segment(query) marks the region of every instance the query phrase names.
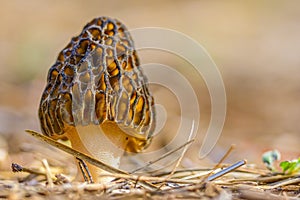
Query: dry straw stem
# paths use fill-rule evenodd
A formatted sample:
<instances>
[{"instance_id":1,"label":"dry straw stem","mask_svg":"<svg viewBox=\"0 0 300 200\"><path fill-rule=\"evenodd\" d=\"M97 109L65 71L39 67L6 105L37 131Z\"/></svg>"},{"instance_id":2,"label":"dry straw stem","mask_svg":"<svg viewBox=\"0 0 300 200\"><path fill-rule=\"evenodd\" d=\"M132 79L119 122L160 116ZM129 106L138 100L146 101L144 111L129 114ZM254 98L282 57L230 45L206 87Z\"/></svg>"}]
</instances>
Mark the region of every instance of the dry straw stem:
<instances>
[{"instance_id":1,"label":"dry straw stem","mask_svg":"<svg viewBox=\"0 0 300 200\"><path fill-rule=\"evenodd\" d=\"M126 175L130 174L124 171L113 167L102 162L83 153L79 152L74 149L71 148L52 139L37 132L30 130L26 130L26 132L30 134L36 138L43 141L72 155L77 158L79 158L88 162L106 171L111 173L124 174ZM150 190L156 190L157 188L151 184L144 182L140 182L140 184Z\"/></svg>"},{"instance_id":2,"label":"dry straw stem","mask_svg":"<svg viewBox=\"0 0 300 200\"><path fill-rule=\"evenodd\" d=\"M275 182L269 185L268 189L273 189L288 185L292 185L293 184L295 185L300 183L300 176L298 175L297 177L289 178L281 181Z\"/></svg>"},{"instance_id":3,"label":"dry straw stem","mask_svg":"<svg viewBox=\"0 0 300 200\"><path fill-rule=\"evenodd\" d=\"M218 164L214 166L214 167L211 171L211 172L206 175L203 179L204 180L209 178L213 173L221 164L229 155L233 150L235 147L236 146L232 144L230 147L218 163Z\"/></svg>"},{"instance_id":4,"label":"dry straw stem","mask_svg":"<svg viewBox=\"0 0 300 200\"><path fill-rule=\"evenodd\" d=\"M230 148L219 163L214 168L218 168L219 172L211 175L211 169L189 169L177 170L177 166L171 171L161 173L152 174L148 176L143 175L139 176L108 166L104 163L79 152L71 148L46 137L34 131L26 131L42 141L43 140L52 145L72 155L88 162L109 172L102 176L109 176L117 178L112 182L105 185L101 184L88 184L81 187L86 191L91 191L104 192L103 194L115 198L146 197L146 195L164 197L170 195L180 198L192 198L209 197L208 200L212 194L218 194L213 197L219 197L222 199L221 195L222 191L231 191L230 195L238 199L289 199L294 200L299 195L300 187L299 183L300 179L299 174L291 176L280 174L272 174L268 171L249 166L244 168L236 169L236 167L246 163L244 160L238 162L232 165L227 165L221 164L234 148ZM148 166L157 161L164 158L177 150L190 144L192 140L164 155L160 158L150 162L146 165ZM145 187L139 188L135 188L136 182ZM159 187L162 183L167 183L160 190ZM213 191L209 192L209 185L213 186ZM213 179L223 177L220 180L212 181ZM224 175L228 172L231 172L231 175ZM227 167L221 171L220 168ZM181 163L180 160L176 163ZM277 194L281 191L282 194Z\"/></svg>"},{"instance_id":5,"label":"dry straw stem","mask_svg":"<svg viewBox=\"0 0 300 200\"><path fill-rule=\"evenodd\" d=\"M227 180L231 182L253 181L260 183L265 183L263 184L269 183L273 183L273 185L276 181L278 183L279 181L284 180L299 178L299 175L278 175L274 176L272 175L270 176L260 177L246 178L242 178L230 180ZM254 174L253 172L252 174Z\"/></svg>"},{"instance_id":6,"label":"dry straw stem","mask_svg":"<svg viewBox=\"0 0 300 200\"><path fill-rule=\"evenodd\" d=\"M206 168L195 168L191 169L182 169L176 170L173 176L173 177L187 179L201 177L208 174L209 173L211 173L212 169ZM235 170L235 172L243 173L244 174L252 174L265 176L269 174L269 170L265 170L249 168L249 166L246 168L240 168ZM159 172L157 173L152 175L155 176L159 176L159 177L168 175L171 172ZM227 164L223 164L219 167L222 168L228 167L231 165ZM263 178L270 179L272 183L272 177L263 177L260 179L265 179Z\"/></svg>"},{"instance_id":7,"label":"dry straw stem","mask_svg":"<svg viewBox=\"0 0 300 200\"><path fill-rule=\"evenodd\" d=\"M47 177L46 173L44 172L39 171L39 170L27 168L26 167L22 167L22 166L16 163L12 163L11 167L13 172L26 172L30 174L39 175Z\"/></svg>"},{"instance_id":8,"label":"dry straw stem","mask_svg":"<svg viewBox=\"0 0 300 200\"><path fill-rule=\"evenodd\" d=\"M53 188L52 173L51 173L49 165L46 159L44 159L43 158L42 163L45 169L46 173L47 180L48 182L48 186L51 188Z\"/></svg>"},{"instance_id":9,"label":"dry straw stem","mask_svg":"<svg viewBox=\"0 0 300 200\"><path fill-rule=\"evenodd\" d=\"M56 147L80 159L85 160L98 167L106 171L114 174L118 174L129 175L130 173L117 169L89 156L58 142L39 133L31 130L26 130L26 132L37 138L46 142L51 145ZM193 139L182 145L169 153L165 155L169 155L174 152L183 147L185 148L172 171L165 177L163 182L166 182L172 177L180 163L184 155L187 150L190 143L194 141ZM229 167L227 168L216 175L210 176L212 172L207 174L202 180L209 178L212 180L218 178L223 175L236 169L237 168ZM143 185L153 190L154 189L159 189L163 184L159 187L158 188L148 183L143 183ZM227 157L234 147L232 145L231 147L226 153L221 160L222 161ZM151 164L155 163L156 161L160 160L166 156L162 156L162 157L156 160L151 162ZM215 169L220 165L220 161L215 167L214 169ZM132 179L136 180L136 177ZM238 167L241 166L240 164Z\"/></svg>"},{"instance_id":10,"label":"dry straw stem","mask_svg":"<svg viewBox=\"0 0 300 200\"><path fill-rule=\"evenodd\" d=\"M82 174L84 178L85 182L90 183L94 183L93 179L84 160L83 160L79 158L75 158L78 160L78 164L80 168Z\"/></svg>"},{"instance_id":11,"label":"dry straw stem","mask_svg":"<svg viewBox=\"0 0 300 200\"><path fill-rule=\"evenodd\" d=\"M192 140L191 140L176 148L175 149L168 152L162 155L162 156L155 160L149 161L146 165L136 169L130 172L133 173L134 173L141 170L146 168L159 161L165 158L181 149L185 147L195 141L194 140L193 138Z\"/></svg>"},{"instance_id":12,"label":"dry straw stem","mask_svg":"<svg viewBox=\"0 0 300 200\"><path fill-rule=\"evenodd\" d=\"M180 164L185 154L188 149L189 145L185 145L180 157L178 159L173 169L169 175L167 176L163 182L159 187L159 189L173 176L176 170ZM190 144L190 142L194 141L194 139L191 140L186 143Z\"/></svg>"},{"instance_id":13,"label":"dry straw stem","mask_svg":"<svg viewBox=\"0 0 300 200\"><path fill-rule=\"evenodd\" d=\"M83 153L76 151L76 150L69 147L52 139L37 132L30 130L26 130L26 132L30 134L36 138L43 141L72 155L83 160L85 160L94 165L102 169L111 173L128 174L128 173L119 169L117 169L100 161L89 156Z\"/></svg>"},{"instance_id":14,"label":"dry straw stem","mask_svg":"<svg viewBox=\"0 0 300 200\"><path fill-rule=\"evenodd\" d=\"M239 192L240 193L239 197L243 199L252 200L260 200L258 199L265 200L299 200L299 198L297 197L289 197L291 196L273 194L270 192L265 191L261 189L258 189L254 187L245 186L241 186L237 188L236 188Z\"/></svg>"},{"instance_id":15,"label":"dry straw stem","mask_svg":"<svg viewBox=\"0 0 300 200\"><path fill-rule=\"evenodd\" d=\"M170 178L166 180L166 178L162 177L158 177L139 175L133 175L131 174L127 175L123 174L119 174L113 173L115 174L101 174L101 176L107 176L112 177L125 179L135 181L147 181L152 182L163 183L167 181L169 183L187 184L198 184L199 182L199 180L192 180L176 179Z\"/></svg>"}]
</instances>

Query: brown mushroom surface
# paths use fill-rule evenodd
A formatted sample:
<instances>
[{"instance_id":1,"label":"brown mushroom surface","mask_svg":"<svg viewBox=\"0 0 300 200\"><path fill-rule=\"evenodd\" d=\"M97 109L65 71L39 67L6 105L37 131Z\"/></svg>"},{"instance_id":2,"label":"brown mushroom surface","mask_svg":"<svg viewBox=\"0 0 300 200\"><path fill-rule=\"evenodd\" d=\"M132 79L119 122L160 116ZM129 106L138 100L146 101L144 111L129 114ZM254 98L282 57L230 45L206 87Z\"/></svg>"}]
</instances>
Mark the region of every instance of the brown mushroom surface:
<instances>
[{"instance_id":1,"label":"brown mushroom surface","mask_svg":"<svg viewBox=\"0 0 300 200\"><path fill-rule=\"evenodd\" d=\"M55 139L69 139L73 148L96 158L115 167L119 167L120 158L125 151L132 152L140 152L149 145L153 133L155 117L154 102L153 98L149 92L146 78L142 72L134 45L130 35L125 26L117 20L106 17L101 17L93 20L85 26L79 36L72 38L70 43L60 52L55 63L48 71L47 84L40 101L39 116L42 132L46 135ZM89 166L94 181L101 170Z\"/></svg>"}]
</instances>

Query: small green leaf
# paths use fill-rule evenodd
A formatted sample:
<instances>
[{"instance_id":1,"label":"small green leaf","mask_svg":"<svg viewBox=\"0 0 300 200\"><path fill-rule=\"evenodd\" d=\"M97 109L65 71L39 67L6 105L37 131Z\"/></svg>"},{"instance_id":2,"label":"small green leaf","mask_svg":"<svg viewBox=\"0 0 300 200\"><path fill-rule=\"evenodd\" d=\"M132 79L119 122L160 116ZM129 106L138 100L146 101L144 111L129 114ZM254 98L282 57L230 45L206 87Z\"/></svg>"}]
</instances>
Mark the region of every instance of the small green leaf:
<instances>
[{"instance_id":1,"label":"small green leaf","mask_svg":"<svg viewBox=\"0 0 300 200\"><path fill-rule=\"evenodd\" d=\"M280 167L281 167L284 173L290 168L290 162L288 161L284 161L280 163Z\"/></svg>"},{"instance_id":2,"label":"small green leaf","mask_svg":"<svg viewBox=\"0 0 300 200\"><path fill-rule=\"evenodd\" d=\"M280 163L280 166L285 174L291 174L300 172L300 158L290 161L284 161Z\"/></svg>"}]
</instances>

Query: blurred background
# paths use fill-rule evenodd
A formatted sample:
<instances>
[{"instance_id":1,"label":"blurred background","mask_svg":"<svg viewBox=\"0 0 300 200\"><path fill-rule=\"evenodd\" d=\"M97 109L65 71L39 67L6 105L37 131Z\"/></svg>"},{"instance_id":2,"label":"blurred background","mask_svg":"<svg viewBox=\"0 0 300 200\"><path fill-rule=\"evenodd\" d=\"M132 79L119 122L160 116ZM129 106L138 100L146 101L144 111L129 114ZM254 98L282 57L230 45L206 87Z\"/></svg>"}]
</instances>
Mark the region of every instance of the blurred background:
<instances>
[{"instance_id":1,"label":"blurred background","mask_svg":"<svg viewBox=\"0 0 300 200\"><path fill-rule=\"evenodd\" d=\"M29 161L32 157L32 151L36 152L33 158L45 156L38 154L40 148L48 145L40 143L35 139L25 134L24 129L40 130L37 113L40 97L46 83L46 77L48 70L55 61L57 55L61 49L65 47L72 37L80 33L84 25L92 19L99 16L108 16L119 19L130 29L153 26L174 29L191 37L202 45L208 52L218 67L224 80L227 97L227 116L223 131L218 143L208 158L211 162L217 162L231 144L236 144L236 151L231 154L226 162L233 162L239 159L246 159L250 162L260 164L261 155L264 151L276 148L281 151L284 159L290 159L300 155L299 147L300 135L300 55L300 2L296 0L287 1L270 0L258 1L176 1L172 0L164 1L158 1L154 0L148 3L141 1L98 1L94 0L86 1L81 0L73 1L59 0L51 1L15 0L2 2L0 9L0 123L0 169L9 169L11 162L17 162L26 166L33 165ZM199 91L204 93L196 93L200 97L201 121L201 131L205 134L210 116L210 105L209 98L204 82L199 85ZM198 151L201 141L200 137L189 152L189 156L184 163L189 166L202 161L197 159ZM141 55L141 62L151 62L151 56L146 56L144 51ZM54 149L49 148L48 157ZM63 156L60 151L55 157ZM158 58L167 60L168 56ZM20 151L29 153L20 155ZM159 61L155 56L155 63Z\"/></svg>"}]
</instances>

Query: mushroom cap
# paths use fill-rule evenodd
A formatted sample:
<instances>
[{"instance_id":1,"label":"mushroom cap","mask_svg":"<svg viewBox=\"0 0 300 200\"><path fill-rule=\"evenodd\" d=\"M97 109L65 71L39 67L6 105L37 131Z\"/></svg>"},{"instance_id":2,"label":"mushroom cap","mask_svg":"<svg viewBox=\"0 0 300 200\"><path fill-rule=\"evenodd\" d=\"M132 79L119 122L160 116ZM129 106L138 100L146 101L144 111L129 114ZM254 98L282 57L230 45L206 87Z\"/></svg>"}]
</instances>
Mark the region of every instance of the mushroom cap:
<instances>
[{"instance_id":1,"label":"mushroom cap","mask_svg":"<svg viewBox=\"0 0 300 200\"><path fill-rule=\"evenodd\" d=\"M70 42L59 54L55 63L49 70L47 80L47 84L41 98L39 110L39 116L42 132L46 135L55 139L64 138L72 139L72 133L77 126L82 126L99 125L105 134L112 142L117 143L119 139L113 140L122 136L123 145L119 145L125 150L132 152L138 152L145 148L150 143L155 124L155 119L154 100L149 92L146 78L141 70L139 60L130 35L125 26L117 20L106 17L100 17L93 20L86 25L78 36L72 38Z\"/></svg>"}]
</instances>

